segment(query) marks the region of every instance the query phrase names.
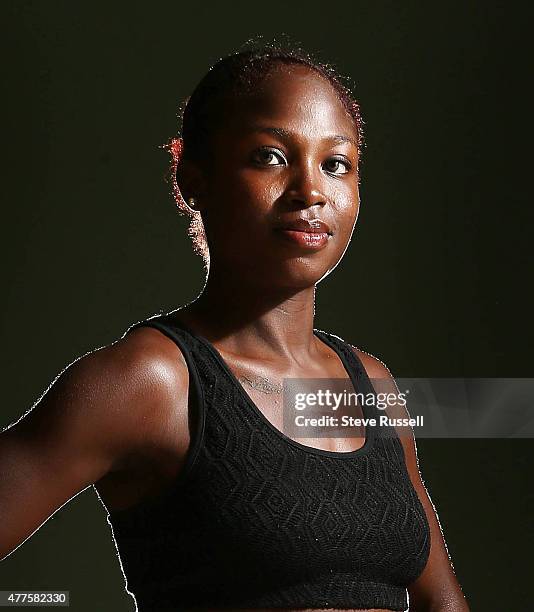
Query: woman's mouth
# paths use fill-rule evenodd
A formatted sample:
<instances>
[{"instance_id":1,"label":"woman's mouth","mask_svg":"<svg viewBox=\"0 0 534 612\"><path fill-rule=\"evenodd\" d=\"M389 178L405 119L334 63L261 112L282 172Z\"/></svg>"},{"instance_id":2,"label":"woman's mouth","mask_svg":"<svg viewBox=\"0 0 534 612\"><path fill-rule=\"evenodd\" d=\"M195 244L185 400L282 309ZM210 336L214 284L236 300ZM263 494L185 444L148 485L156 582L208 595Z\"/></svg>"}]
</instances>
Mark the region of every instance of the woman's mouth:
<instances>
[{"instance_id":1,"label":"woman's mouth","mask_svg":"<svg viewBox=\"0 0 534 612\"><path fill-rule=\"evenodd\" d=\"M312 250L321 249L326 245L330 237L330 234L326 232L308 231L289 229L281 229L277 231L285 240L301 247Z\"/></svg>"},{"instance_id":2,"label":"woman's mouth","mask_svg":"<svg viewBox=\"0 0 534 612\"><path fill-rule=\"evenodd\" d=\"M321 220L317 219L306 219L301 217L281 223L276 229L277 233L281 235L285 240L303 248L310 250L317 250L323 248L327 243L332 234L329 226Z\"/></svg>"}]
</instances>

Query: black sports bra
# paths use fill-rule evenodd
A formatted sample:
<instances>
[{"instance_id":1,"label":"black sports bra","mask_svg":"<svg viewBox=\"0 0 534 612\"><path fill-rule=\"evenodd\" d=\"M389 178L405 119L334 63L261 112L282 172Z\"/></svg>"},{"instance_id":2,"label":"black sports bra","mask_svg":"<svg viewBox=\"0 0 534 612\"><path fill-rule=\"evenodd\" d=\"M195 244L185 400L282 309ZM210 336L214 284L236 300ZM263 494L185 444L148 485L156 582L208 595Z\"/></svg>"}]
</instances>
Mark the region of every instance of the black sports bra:
<instances>
[{"instance_id":1,"label":"black sports bra","mask_svg":"<svg viewBox=\"0 0 534 612\"><path fill-rule=\"evenodd\" d=\"M288 437L272 425L250 399L212 343L173 321L172 314L155 316L128 328L148 325L157 328L181 347L190 375L190 401L195 402L199 420L184 467L174 485L157 497L125 510L112 512L108 515L129 592L135 597L139 612L160 612L209 608L239 609L244 608L382 608L399 611L408 609L407 586L418 577L426 565L430 547L430 533L426 515L407 472L402 444L395 432L381 433L382 428L367 427L365 445L356 451L339 453L305 446ZM375 392L364 368L350 347L339 337L315 329L315 335L337 352L356 390ZM376 407L363 405L365 417L378 417Z\"/></svg>"}]
</instances>

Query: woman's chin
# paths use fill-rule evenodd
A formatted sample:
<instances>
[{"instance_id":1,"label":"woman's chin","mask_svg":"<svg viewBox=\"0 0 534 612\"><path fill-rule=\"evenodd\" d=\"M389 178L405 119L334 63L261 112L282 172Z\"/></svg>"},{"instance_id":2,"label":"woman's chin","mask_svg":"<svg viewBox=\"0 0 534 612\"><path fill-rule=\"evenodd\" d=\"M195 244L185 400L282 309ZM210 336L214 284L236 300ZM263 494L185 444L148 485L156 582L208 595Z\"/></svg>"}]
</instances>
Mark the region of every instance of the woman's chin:
<instances>
[{"instance_id":1,"label":"woman's chin","mask_svg":"<svg viewBox=\"0 0 534 612\"><path fill-rule=\"evenodd\" d=\"M319 257L317 252L314 257L307 254L287 257L287 253L281 257L275 255L272 250L266 258L265 254L261 257L250 256L245 259L234 257L221 262L214 267L220 270L232 270L231 276L238 284L243 285L260 287L271 290L302 290L314 286L332 271L338 261L338 257L334 258L325 256Z\"/></svg>"},{"instance_id":2,"label":"woman's chin","mask_svg":"<svg viewBox=\"0 0 534 612\"><path fill-rule=\"evenodd\" d=\"M304 258L300 258L296 260L287 261L280 265L278 269L274 268L266 276L269 286L291 289L301 290L315 286L318 282L328 274L332 267L323 262L319 265L315 264L308 259Z\"/></svg>"}]
</instances>

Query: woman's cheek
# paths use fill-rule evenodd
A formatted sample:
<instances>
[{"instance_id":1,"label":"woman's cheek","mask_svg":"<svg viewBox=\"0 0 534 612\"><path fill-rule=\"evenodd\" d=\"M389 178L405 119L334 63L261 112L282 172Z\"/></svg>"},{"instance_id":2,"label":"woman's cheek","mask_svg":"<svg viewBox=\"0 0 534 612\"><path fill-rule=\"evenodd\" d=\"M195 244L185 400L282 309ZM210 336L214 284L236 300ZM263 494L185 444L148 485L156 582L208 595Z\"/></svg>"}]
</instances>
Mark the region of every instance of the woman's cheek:
<instances>
[{"instance_id":1,"label":"woman's cheek","mask_svg":"<svg viewBox=\"0 0 534 612\"><path fill-rule=\"evenodd\" d=\"M349 192L348 194L346 189L338 189L334 194L332 199L335 218L336 217L340 223L346 223L350 224L357 217L359 206L359 193Z\"/></svg>"}]
</instances>

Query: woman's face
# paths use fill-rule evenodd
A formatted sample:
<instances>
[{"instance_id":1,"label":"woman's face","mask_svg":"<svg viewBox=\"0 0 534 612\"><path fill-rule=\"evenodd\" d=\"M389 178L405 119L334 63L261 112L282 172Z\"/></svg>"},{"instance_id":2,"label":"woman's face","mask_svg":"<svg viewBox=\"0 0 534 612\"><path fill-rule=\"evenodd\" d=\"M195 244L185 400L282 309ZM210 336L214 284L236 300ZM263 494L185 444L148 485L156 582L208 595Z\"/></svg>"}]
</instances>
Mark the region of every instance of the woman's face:
<instances>
[{"instance_id":1,"label":"woman's face","mask_svg":"<svg viewBox=\"0 0 534 612\"><path fill-rule=\"evenodd\" d=\"M314 285L336 266L348 245L357 217L359 205L357 132L354 123L329 82L310 69L300 66L284 66L268 75L253 94L233 104L213 141L213 165L205 181L205 189L200 203L210 252L211 265L248 283L297 290ZM306 221L317 227L307 228Z\"/></svg>"}]
</instances>

